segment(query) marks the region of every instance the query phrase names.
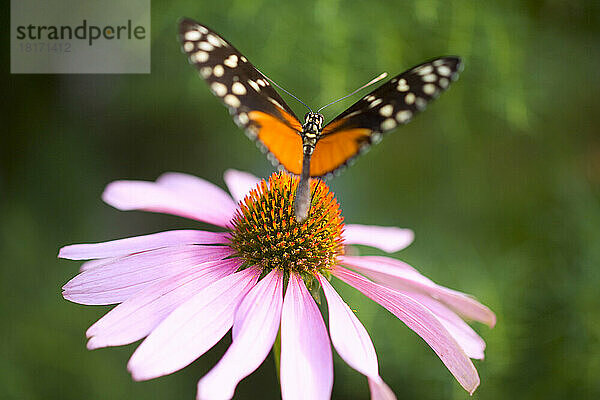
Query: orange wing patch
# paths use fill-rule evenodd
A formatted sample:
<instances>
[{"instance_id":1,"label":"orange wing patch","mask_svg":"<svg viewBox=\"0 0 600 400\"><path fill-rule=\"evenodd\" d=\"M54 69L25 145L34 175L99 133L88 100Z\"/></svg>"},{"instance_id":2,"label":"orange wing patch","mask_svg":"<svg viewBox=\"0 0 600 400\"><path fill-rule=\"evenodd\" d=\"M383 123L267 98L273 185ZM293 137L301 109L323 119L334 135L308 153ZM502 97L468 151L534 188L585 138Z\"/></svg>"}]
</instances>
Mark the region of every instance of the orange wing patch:
<instances>
[{"instance_id":1,"label":"orange wing patch","mask_svg":"<svg viewBox=\"0 0 600 400\"><path fill-rule=\"evenodd\" d=\"M258 126L257 137L287 170L295 174L300 174L302 169L302 140L298 130L302 129L297 120L282 109L280 109L280 113L289 124L288 125L272 115L259 111L252 111L248 113L248 118Z\"/></svg>"},{"instance_id":2,"label":"orange wing patch","mask_svg":"<svg viewBox=\"0 0 600 400\"><path fill-rule=\"evenodd\" d=\"M364 128L355 128L351 129L341 130L321 137L316 146L311 158L310 173L311 176L323 176L341 166L354 156L358 154L363 143L367 142L372 130Z\"/></svg>"}]
</instances>

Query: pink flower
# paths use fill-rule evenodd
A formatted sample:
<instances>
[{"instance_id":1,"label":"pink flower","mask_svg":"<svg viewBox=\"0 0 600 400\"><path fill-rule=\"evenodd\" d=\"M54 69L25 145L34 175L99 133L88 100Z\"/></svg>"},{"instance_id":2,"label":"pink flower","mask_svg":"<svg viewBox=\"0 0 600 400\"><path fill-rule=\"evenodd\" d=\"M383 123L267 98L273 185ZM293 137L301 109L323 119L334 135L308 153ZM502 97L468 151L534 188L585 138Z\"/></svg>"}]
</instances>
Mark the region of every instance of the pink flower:
<instances>
[{"instance_id":1,"label":"pink flower","mask_svg":"<svg viewBox=\"0 0 600 400\"><path fill-rule=\"evenodd\" d=\"M465 294L439 286L403 262L385 257L344 255L344 245L360 244L377 247L387 252L395 252L409 245L413 239L413 231L396 228L344 224L335 198L322 181L312 181L312 203L308 219L299 225L293 216L293 199L297 179L283 173L273 174L267 182L244 172L228 170L224 179L234 199L214 184L192 176L178 173L163 174L156 182L118 181L109 184L103 195L104 201L121 210L135 209L179 215L223 227L225 231L176 230L94 244L80 244L63 247L58 257L88 261L82 265L81 272L63 287L64 298L77 303L95 305L119 304L87 330L88 349L129 344L146 337L131 357L127 367L135 380L147 380L174 372L188 365L207 351L232 328L232 344L217 365L198 382L198 399L230 399L240 380L252 373L268 355L280 330L280 380L283 399L326 399L330 397L333 383L333 366L330 339L339 355L352 367L367 377L372 399L395 399L394 394L379 376L376 352L366 330L329 282L332 276L352 286L387 309L425 340L463 387L471 394L479 384L479 378L470 358L482 359L485 343L460 317L478 321L494 326L496 317L489 309ZM312 295L320 286L323 290L329 310L329 333Z\"/></svg>"}]
</instances>

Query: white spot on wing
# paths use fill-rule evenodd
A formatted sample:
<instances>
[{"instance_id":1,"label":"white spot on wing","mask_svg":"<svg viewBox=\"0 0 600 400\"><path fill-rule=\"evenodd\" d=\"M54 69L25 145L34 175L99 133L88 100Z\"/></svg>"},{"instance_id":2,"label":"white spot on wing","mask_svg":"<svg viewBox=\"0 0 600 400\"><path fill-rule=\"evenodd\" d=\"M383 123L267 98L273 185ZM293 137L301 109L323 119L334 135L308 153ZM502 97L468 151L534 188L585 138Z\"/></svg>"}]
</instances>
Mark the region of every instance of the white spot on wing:
<instances>
[{"instance_id":1,"label":"white spot on wing","mask_svg":"<svg viewBox=\"0 0 600 400\"><path fill-rule=\"evenodd\" d=\"M241 103L240 102L240 101L235 95L229 94L224 97L223 101L228 105L235 108L239 107Z\"/></svg>"},{"instance_id":2,"label":"white spot on wing","mask_svg":"<svg viewBox=\"0 0 600 400\"><path fill-rule=\"evenodd\" d=\"M213 72L216 77L220 77L223 76L224 72L224 69L222 65L219 64L214 67Z\"/></svg>"},{"instance_id":3,"label":"white spot on wing","mask_svg":"<svg viewBox=\"0 0 600 400\"><path fill-rule=\"evenodd\" d=\"M437 68L438 75L439 74L443 76L450 76L452 72L450 68L448 66L442 65Z\"/></svg>"},{"instance_id":4,"label":"white spot on wing","mask_svg":"<svg viewBox=\"0 0 600 400\"><path fill-rule=\"evenodd\" d=\"M189 41L184 43L183 48L185 52L191 52L194 48L194 43Z\"/></svg>"},{"instance_id":5,"label":"white spot on wing","mask_svg":"<svg viewBox=\"0 0 600 400\"><path fill-rule=\"evenodd\" d=\"M446 78L441 77L439 81L439 85L444 89L446 89L449 85L449 80Z\"/></svg>"},{"instance_id":6,"label":"white spot on wing","mask_svg":"<svg viewBox=\"0 0 600 400\"><path fill-rule=\"evenodd\" d=\"M214 82L211 84L211 88L215 95L222 97L226 95L227 93L227 87L223 84L219 82Z\"/></svg>"},{"instance_id":7,"label":"white spot on wing","mask_svg":"<svg viewBox=\"0 0 600 400\"><path fill-rule=\"evenodd\" d=\"M271 162L273 166L277 166L278 164L278 163L277 159L273 153L269 152L267 155L267 159Z\"/></svg>"},{"instance_id":8,"label":"white spot on wing","mask_svg":"<svg viewBox=\"0 0 600 400\"><path fill-rule=\"evenodd\" d=\"M412 112L408 110L401 110L403 111L399 111L396 115L396 118L399 123L405 123L409 121L412 117Z\"/></svg>"},{"instance_id":9,"label":"white spot on wing","mask_svg":"<svg viewBox=\"0 0 600 400\"><path fill-rule=\"evenodd\" d=\"M278 107L283 109L283 107L274 99L269 97L268 100Z\"/></svg>"},{"instance_id":10,"label":"white spot on wing","mask_svg":"<svg viewBox=\"0 0 600 400\"><path fill-rule=\"evenodd\" d=\"M238 63L238 56L234 54L232 54L226 59L225 59L223 63L227 66L231 68L233 68L237 67Z\"/></svg>"},{"instance_id":11,"label":"white spot on wing","mask_svg":"<svg viewBox=\"0 0 600 400\"><path fill-rule=\"evenodd\" d=\"M416 97L415 103L418 110L422 110L426 108L427 102L423 98L419 97L417 99Z\"/></svg>"},{"instance_id":12,"label":"white spot on wing","mask_svg":"<svg viewBox=\"0 0 600 400\"><path fill-rule=\"evenodd\" d=\"M397 90L403 92L404 92L409 90L410 88L407 83L405 79L401 79L398 81Z\"/></svg>"},{"instance_id":13,"label":"white spot on wing","mask_svg":"<svg viewBox=\"0 0 600 400\"><path fill-rule=\"evenodd\" d=\"M247 62L248 61L246 57L242 56L241 55L240 60L243 62Z\"/></svg>"},{"instance_id":14,"label":"white spot on wing","mask_svg":"<svg viewBox=\"0 0 600 400\"><path fill-rule=\"evenodd\" d=\"M207 28L203 27L204 26L197 25L196 28L197 29L203 34L207 34L209 32Z\"/></svg>"},{"instance_id":15,"label":"white spot on wing","mask_svg":"<svg viewBox=\"0 0 600 400\"><path fill-rule=\"evenodd\" d=\"M369 108L371 108L375 107L383 102L383 100L381 99L377 99L373 101L369 106Z\"/></svg>"},{"instance_id":16,"label":"white spot on wing","mask_svg":"<svg viewBox=\"0 0 600 400\"><path fill-rule=\"evenodd\" d=\"M259 92L260 90L260 89L259 85L255 82L251 80L248 80L248 84L256 91Z\"/></svg>"},{"instance_id":17,"label":"white spot on wing","mask_svg":"<svg viewBox=\"0 0 600 400\"><path fill-rule=\"evenodd\" d=\"M423 92L426 94L430 95L434 95L436 91L436 88L434 84L428 83L423 86Z\"/></svg>"},{"instance_id":18,"label":"white spot on wing","mask_svg":"<svg viewBox=\"0 0 600 400\"><path fill-rule=\"evenodd\" d=\"M246 90L245 86L241 83L239 82L234 82L232 86L232 92L237 95L245 95L247 91Z\"/></svg>"},{"instance_id":19,"label":"white spot on wing","mask_svg":"<svg viewBox=\"0 0 600 400\"><path fill-rule=\"evenodd\" d=\"M207 52L203 51L198 51L192 55L192 57L195 62L202 63L207 61L209 57L209 55Z\"/></svg>"},{"instance_id":20,"label":"white spot on wing","mask_svg":"<svg viewBox=\"0 0 600 400\"><path fill-rule=\"evenodd\" d=\"M426 75L422 77L422 80L425 82L435 82L437 80L437 76L435 74L431 73L431 74Z\"/></svg>"},{"instance_id":21,"label":"white spot on wing","mask_svg":"<svg viewBox=\"0 0 600 400\"><path fill-rule=\"evenodd\" d=\"M393 106L389 104L388 104L384 106L379 110L380 115L387 117L391 116L393 112Z\"/></svg>"},{"instance_id":22,"label":"white spot on wing","mask_svg":"<svg viewBox=\"0 0 600 400\"><path fill-rule=\"evenodd\" d=\"M220 40L216 36L212 34L208 34L207 37L207 41L212 45L216 47L220 47L222 44Z\"/></svg>"},{"instance_id":23,"label":"white spot on wing","mask_svg":"<svg viewBox=\"0 0 600 400\"><path fill-rule=\"evenodd\" d=\"M214 48L210 43L206 42L203 41L203 42L198 43L198 48L202 50L208 51L212 51Z\"/></svg>"},{"instance_id":24,"label":"white spot on wing","mask_svg":"<svg viewBox=\"0 0 600 400\"><path fill-rule=\"evenodd\" d=\"M409 105L413 104L415 101L416 96L414 94L409 92L405 97L405 103Z\"/></svg>"},{"instance_id":25,"label":"white spot on wing","mask_svg":"<svg viewBox=\"0 0 600 400\"><path fill-rule=\"evenodd\" d=\"M256 126L252 125L245 130L245 131L247 135L250 139L255 140L257 137L258 133L258 129Z\"/></svg>"},{"instance_id":26,"label":"white spot on wing","mask_svg":"<svg viewBox=\"0 0 600 400\"><path fill-rule=\"evenodd\" d=\"M200 39L201 37L201 33L195 30L190 30L184 34L184 38L189 41L196 41Z\"/></svg>"},{"instance_id":27,"label":"white spot on wing","mask_svg":"<svg viewBox=\"0 0 600 400\"><path fill-rule=\"evenodd\" d=\"M207 78L211 76L212 71L211 67L206 66L208 67L203 67L200 69L200 73L202 77L206 79Z\"/></svg>"},{"instance_id":28,"label":"white spot on wing","mask_svg":"<svg viewBox=\"0 0 600 400\"><path fill-rule=\"evenodd\" d=\"M419 67L416 72L421 76L429 74L432 72L433 72L433 66L429 65L425 65L420 67Z\"/></svg>"},{"instance_id":29,"label":"white spot on wing","mask_svg":"<svg viewBox=\"0 0 600 400\"><path fill-rule=\"evenodd\" d=\"M228 43L223 39L221 37L217 37L217 39L218 39L222 46L227 47L228 47Z\"/></svg>"},{"instance_id":30,"label":"white spot on wing","mask_svg":"<svg viewBox=\"0 0 600 400\"><path fill-rule=\"evenodd\" d=\"M381 130L386 131L393 129L397 126L397 125L396 121L392 118L388 118L382 122L380 128L381 126Z\"/></svg>"},{"instance_id":31,"label":"white spot on wing","mask_svg":"<svg viewBox=\"0 0 600 400\"><path fill-rule=\"evenodd\" d=\"M249 121L249 119L246 113L240 113L237 117L237 118L241 125L246 125Z\"/></svg>"}]
</instances>

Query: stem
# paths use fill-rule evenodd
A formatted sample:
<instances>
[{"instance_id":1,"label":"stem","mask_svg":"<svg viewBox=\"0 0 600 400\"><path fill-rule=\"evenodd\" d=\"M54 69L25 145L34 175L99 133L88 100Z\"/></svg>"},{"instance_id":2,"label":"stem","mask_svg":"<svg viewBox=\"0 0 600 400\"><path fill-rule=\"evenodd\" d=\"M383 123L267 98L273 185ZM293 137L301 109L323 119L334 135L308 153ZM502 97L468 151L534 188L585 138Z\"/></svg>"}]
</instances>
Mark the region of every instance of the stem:
<instances>
[{"instance_id":1,"label":"stem","mask_svg":"<svg viewBox=\"0 0 600 400\"><path fill-rule=\"evenodd\" d=\"M281 329L279 329L276 339L274 343L272 351L273 351L274 358L278 380L280 380L280 364L281 342Z\"/></svg>"}]
</instances>

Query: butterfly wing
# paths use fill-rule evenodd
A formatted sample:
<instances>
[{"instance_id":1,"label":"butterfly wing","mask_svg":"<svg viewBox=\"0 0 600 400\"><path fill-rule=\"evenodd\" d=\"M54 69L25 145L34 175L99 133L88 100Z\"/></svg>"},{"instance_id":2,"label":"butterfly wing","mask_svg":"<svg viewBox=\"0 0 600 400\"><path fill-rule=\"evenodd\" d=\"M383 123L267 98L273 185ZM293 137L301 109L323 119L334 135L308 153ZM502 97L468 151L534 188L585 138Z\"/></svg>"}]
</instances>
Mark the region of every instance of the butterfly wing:
<instances>
[{"instance_id":1,"label":"butterfly wing","mask_svg":"<svg viewBox=\"0 0 600 400\"><path fill-rule=\"evenodd\" d=\"M311 159L311 176L323 176L336 172L369 148L371 144L379 142L383 134L394 129L399 125L408 123L414 115L426 108L427 104L448 88L452 80L456 80L462 67L460 58L449 56L428 61L396 76L358 101L324 127L321 138L317 143Z\"/></svg>"},{"instance_id":2,"label":"butterfly wing","mask_svg":"<svg viewBox=\"0 0 600 400\"><path fill-rule=\"evenodd\" d=\"M266 77L260 72L236 49L226 40L209 28L191 19L181 19L179 26L179 37L183 50L209 86L213 94L221 99L232 115L236 124L245 129L249 137L257 142L262 151L269 152L268 159L276 165L281 164L292 173L300 174L302 159L302 142L300 134L302 127L294 113L270 84Z\"/></svg>"}]
</instances>

